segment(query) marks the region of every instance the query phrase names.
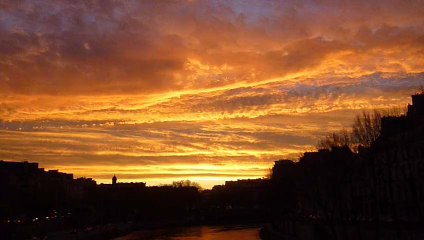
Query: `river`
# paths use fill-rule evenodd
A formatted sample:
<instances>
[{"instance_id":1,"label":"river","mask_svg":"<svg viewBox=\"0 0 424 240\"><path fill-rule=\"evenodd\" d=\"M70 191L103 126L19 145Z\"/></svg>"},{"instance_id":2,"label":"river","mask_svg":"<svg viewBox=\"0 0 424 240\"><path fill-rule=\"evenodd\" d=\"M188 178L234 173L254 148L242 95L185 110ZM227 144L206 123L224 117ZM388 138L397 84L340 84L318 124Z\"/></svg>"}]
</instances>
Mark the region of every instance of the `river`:
<instances>
[{"instance_id":1,"label":"river","mask_svg":"<svg viewBox=\"0 0 424 240\"><path fill-rule=\"evenodd\" d=\"M116 240L224 240L228 239L251 240L260 240L259 233L260 226L251 226L237 225L235 226L205 226L182 228L172 228L153 230L146 230L133 232L127 235L113 239Z\"/></svg>"}]
</instances>

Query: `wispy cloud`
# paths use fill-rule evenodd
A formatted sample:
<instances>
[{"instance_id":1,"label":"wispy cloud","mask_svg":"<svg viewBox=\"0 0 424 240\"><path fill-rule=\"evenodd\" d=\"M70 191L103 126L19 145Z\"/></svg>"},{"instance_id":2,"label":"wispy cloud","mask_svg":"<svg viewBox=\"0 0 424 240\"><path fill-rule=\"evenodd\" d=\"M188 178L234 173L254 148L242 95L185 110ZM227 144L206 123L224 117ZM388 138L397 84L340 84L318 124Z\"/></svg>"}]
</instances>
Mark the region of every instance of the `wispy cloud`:
<instances>
[{"instance_id":1,"label":"wispy cloud","mask_svg":"<svg viewBox=\"0 0 424 240\"><path fill-rule=\"evenodd\" d=\"M199 180L204 184L237 178L262 176L273 161L283 157L295 158L300 152L311 148L323 133L349 125L352 117L362 109L390 107L408 103L408 96L424 84L424 8L420 1L276 1L38 1L4 1L0 4L0 158L8 160L27 160L41 162L42 166L66 170L105 181L110 173L105 166L111 166L118 171L129 166L142 170L121 172L124 179L150 179L152 183L166 182L173 178ZM195 168L202 164L229 166L235 163L254 169L242 172L223 167L206 171ZM174 175L161 167L169 164L179 164L187 168L187 172ZM154 166L155 171L147 171L143 166Z\"/></svg>"}]
</instances>

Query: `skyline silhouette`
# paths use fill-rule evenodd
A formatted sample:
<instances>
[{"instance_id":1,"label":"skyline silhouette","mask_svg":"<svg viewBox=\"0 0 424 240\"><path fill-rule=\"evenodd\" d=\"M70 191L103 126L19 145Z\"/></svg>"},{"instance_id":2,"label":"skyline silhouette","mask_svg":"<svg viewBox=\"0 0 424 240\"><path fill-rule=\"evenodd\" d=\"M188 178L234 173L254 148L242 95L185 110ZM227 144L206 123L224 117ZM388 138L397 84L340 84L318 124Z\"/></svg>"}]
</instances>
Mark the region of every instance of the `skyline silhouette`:
<instances>
[{"instance_id":1,"label":"skyline silhouette","mask_svg":"<svg viewBox=\"0 0 424 240\"><path fill-rule=\"evenodd\" d=\"M266 0L170 0L166 1L146 0L0 0L0 239L124 240L165 238L171 240L209 240L222 237L252 240L325 240L424 240L424 231L420 229L424 221L424 141L424 0Z\"/></svg>"},{"instance_id":2,"label":"skyline silhouette","mask_svg":"<svg viewBox=\"0 0 424 240\"><path fill-rule=\"evenodd\" d=\"M351 136L341 142L339 137L327 138L325 146L320 145L316 151L305 152L298 160L276 160L268 178L226 181L224 185L216 185L211 190L201 188L199 184L188 180L160 186L146 186L145 182L122 183L114 173L109 184L97 184L92 178L75 178L70 174L39 168L37 163L0 161L0 234L7 239L25 239L64 231L62 237L72 234L114 237L140 229L225 224L266 224L259 232L264 239L278 239L282 236L303 240L314 239L413 239L421 239L424 233L420 225L424 222L423 191L424 176L421 171L424 165L424 92L412 95L412 104L408 105L406 113L401 115L360 115L352 126ZM377 122L378 131L371 125ZM100 229L92 232L93 225ZM368 142L366 135L373 140Z\"/></svg>"}]
</instances>

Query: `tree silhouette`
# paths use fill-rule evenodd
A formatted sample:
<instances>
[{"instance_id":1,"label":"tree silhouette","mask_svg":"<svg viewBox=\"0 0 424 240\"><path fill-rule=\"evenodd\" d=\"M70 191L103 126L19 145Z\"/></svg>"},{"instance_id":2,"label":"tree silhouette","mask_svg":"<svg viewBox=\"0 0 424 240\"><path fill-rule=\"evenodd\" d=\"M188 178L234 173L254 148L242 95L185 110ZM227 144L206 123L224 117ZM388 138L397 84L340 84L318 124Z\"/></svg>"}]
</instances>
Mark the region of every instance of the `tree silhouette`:
<instances>
[{"instance_id":1,"label":"tree silhouette","mask_svg":"<svg viewBox=\"0 0 424 240\"><path fill-rule=\"evenodd\" d=\"M337 132L330 133L318 142L317 147L320 149L329 149L333 147L351 146L352 145L352 141L351 132L345 129L342 130Z\"/></svg>"},{"instance_id":2,"label":"tree silhouette","mask_svg":"<svg viewBox=\"0 0 424 240\"><path fill-rule=\"evenodd\" d=\"M201 187L199 183L188 180L182 180L178 181L174 181L172 184L172 187L178 188L189 187L193 187L198 189L201 190Z\"/></svg>"},{"instance_id":3,"label":"tree silhouette","mask_svg":"<svg viewBox=\"0 0 424 240\"><path fill-rule=\"evenodd\" d=\"M368 147L377 139L380 134L381 126L381 119L383 115L381 111L375 110L370 113L364 111L362 114L355 117L351 132L351 144L358 145L362 145Z\"/></svg>"},{"instance_id":4,"label":"tree silhouette","mask_svg":"<svg viewBox=\"0 0 424 240\"><path fill-rule=\"evenodd\" d=\"M339 131L331 133L319 140L317 146L318 149L329 149L333 147L337 147L348 146L352 150L356 152L359 146L369 147L380 135L381 131L381 120L383 117L394 116L402 116L405 112L405 108L397 107L383 110L377 110L375 109L370 112L364 111L359 115L355 117L350 129L343 129Z\"/></svg>"}]
</instances>

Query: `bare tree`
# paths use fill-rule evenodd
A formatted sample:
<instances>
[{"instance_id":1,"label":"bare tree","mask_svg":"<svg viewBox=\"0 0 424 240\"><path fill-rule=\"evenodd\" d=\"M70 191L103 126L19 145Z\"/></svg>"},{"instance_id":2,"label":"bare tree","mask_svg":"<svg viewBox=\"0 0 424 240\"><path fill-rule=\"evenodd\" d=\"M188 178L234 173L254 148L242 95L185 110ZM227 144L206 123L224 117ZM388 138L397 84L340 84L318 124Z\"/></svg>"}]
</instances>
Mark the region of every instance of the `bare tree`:
<instances>
[{"instance_id":1,"label":"bare tree","mask_svg":"<svg viewBox=\"0 0 424 240\"><path fill-rule=\"evenodd\" d=\"M323 149L321 148L326 148L328 149L332 147L334 147L351 146L352 142L351 136L351 132L345 129L342 130L337 132L334 132L328 135L319 141L317 147Z\"/></svg>"},{"instance_id":2,"label":"bare tree","mask_svg":"<svg viewBox=\"0 0 424 240\"><path fill-rule=\"evenodd\" d=\"M331 133L320 140L317 145L318 148L329 148L334 147L347 146L356 151L359 145L363 146L368 147L377 139L380 134L381 128L381 119L386 116L400 116L405 114L406 109L402 107L396 107L383 110L374 110L370 112L363 111L362 114L356 116L350 130L344 129L340 131Z\"/></svg>"},{"instance_id":3,"label":"bare tree","mask_svg":"<svg viewBox=\"0 0 424 240\"><path fill-rule=\"evenodd\" d=\"M181 180L179 181L174 181L172 184L173 187L177 188L190 187L194 187L200 190L202 189L199 183L188 180Z\"/></svg>"},{"instance_id":4,"label":"bare tree","mask_svg":"<svg viewBox=\"0 0 424 240\"><path fill-rule=\"evenodd\" d=\"M354 122L352 126L352 140L353 144L358 145L362 145L367 147L371 145L371 143L375 141L380 134L382 113L378 110L374 110L371 113L363 111L362 115L355 116Z\"/></svg>"},{"instance_id":5,"label":"bare tree","mask_svg":"<svg viewBox=\"0 0 424 240\"><path fill-rule=\"evenodd\" d=\"M266 174L265 178L268 179L272 179L273 173L273 169L271 168L269 168L266 173Z\"/></svg>"}]
</instances>

